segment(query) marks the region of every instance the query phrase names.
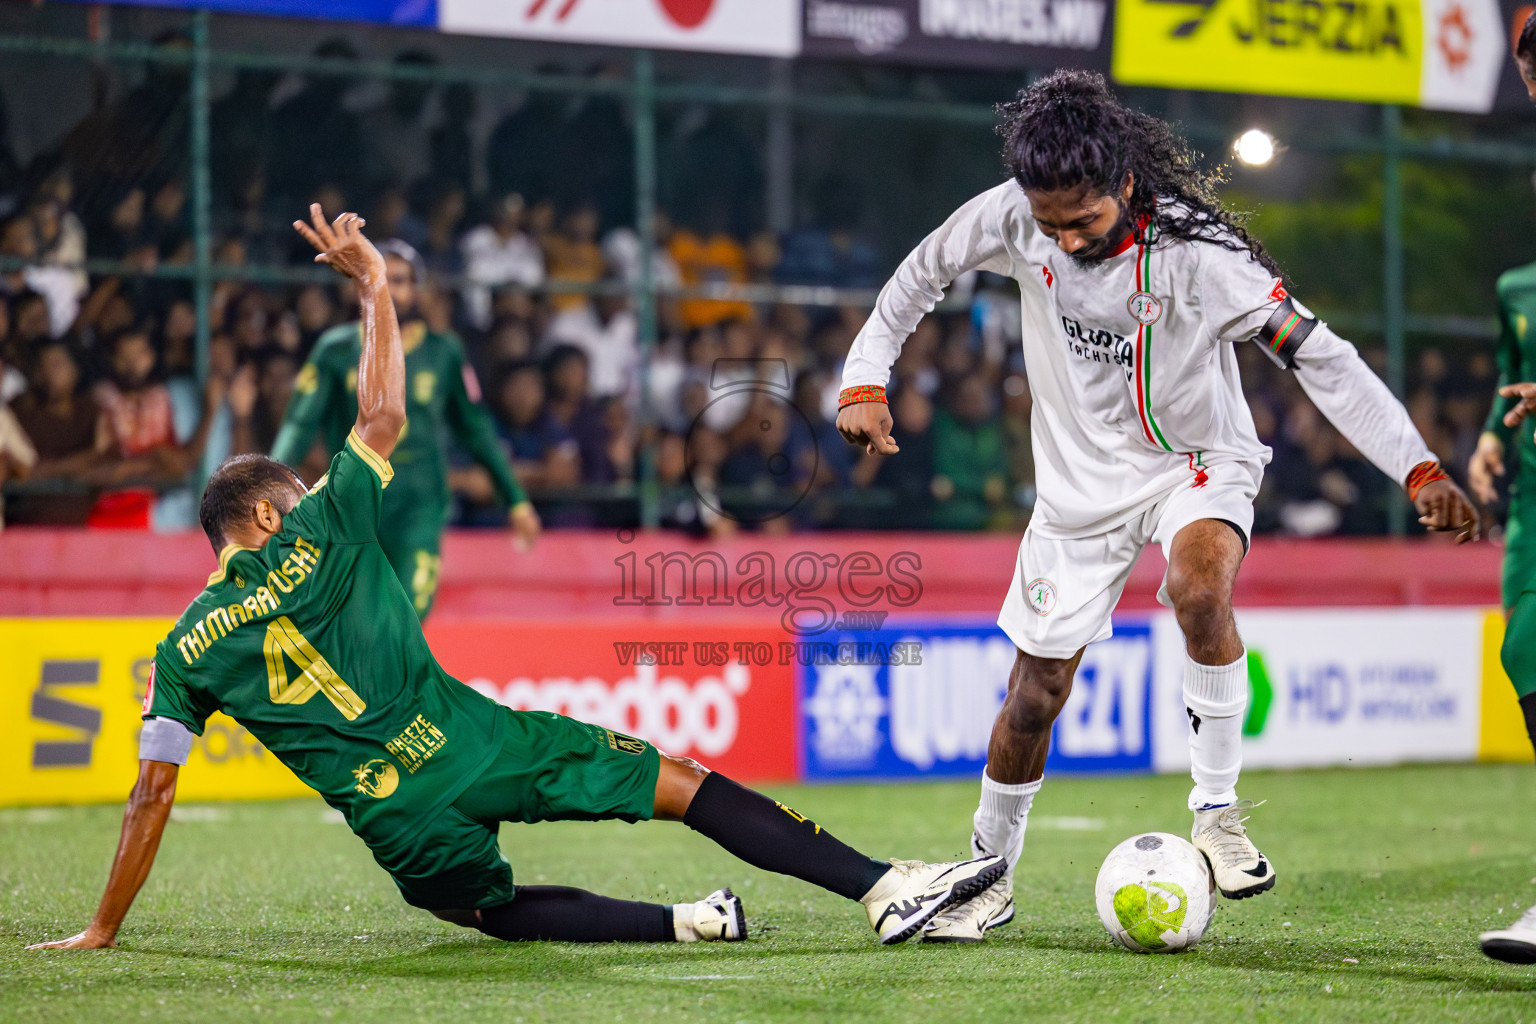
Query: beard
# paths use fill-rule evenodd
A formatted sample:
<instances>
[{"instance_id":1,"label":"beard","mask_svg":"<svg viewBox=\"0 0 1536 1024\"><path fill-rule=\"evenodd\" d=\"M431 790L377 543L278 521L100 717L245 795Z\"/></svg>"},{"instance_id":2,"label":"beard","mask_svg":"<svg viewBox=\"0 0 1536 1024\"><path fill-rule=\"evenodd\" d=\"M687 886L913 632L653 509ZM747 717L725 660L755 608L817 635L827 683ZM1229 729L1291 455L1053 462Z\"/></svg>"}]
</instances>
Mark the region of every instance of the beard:
<instances>
[{"instance_id":1,"label":"beard","mask_svg":"<svg viewBox=\"0 0 1536 1024\"><path fill-rule=\"evenodd\" d=\"M1132 218L1128 204L1116 199L1120 212L1116 222L1106 234L1092 243L1068 255L1074 262L1084 267L1100 264L1123 242L1132 229Z\"/></svg>"}]
</instances>

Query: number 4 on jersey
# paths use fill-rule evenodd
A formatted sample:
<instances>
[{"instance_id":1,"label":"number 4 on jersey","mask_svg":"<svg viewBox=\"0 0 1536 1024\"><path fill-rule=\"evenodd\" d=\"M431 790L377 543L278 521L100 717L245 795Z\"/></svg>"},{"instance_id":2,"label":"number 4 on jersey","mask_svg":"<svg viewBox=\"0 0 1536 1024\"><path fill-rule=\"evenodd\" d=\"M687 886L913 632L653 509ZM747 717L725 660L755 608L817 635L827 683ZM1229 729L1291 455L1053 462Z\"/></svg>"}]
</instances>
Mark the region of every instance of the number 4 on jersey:
<instances>
[{"instance_id":1,"label":"number 4 on jersey","mask_svg":"<svg viewBox=\"0 0 1536 1024\"><path fill-rule=\"evenodd\" d=\"M304 704L318 691L323 693L347 720L354 720L366 709L366 705L299 631L287 616L281 616L269 623L264 642L264 651L268 669L270 698L276 704ZM284 655L297 666L302 674L290 682Z\"/></svg>"}]
</instances>

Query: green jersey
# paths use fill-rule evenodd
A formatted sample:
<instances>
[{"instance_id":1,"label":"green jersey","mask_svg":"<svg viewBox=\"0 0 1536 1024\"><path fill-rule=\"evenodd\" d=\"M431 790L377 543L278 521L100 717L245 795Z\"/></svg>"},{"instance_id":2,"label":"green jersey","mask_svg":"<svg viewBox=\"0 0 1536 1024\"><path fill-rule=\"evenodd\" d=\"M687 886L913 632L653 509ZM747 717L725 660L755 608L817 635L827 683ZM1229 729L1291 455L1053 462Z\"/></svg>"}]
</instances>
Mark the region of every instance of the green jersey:
<instances>
[{"instance_id":1,"label":"green jersey","mask_svg":"<svg viewBox=\"0 0 1536 1024\"><path fill-rule=\"evenodd\" d=\"M499 500L511 507L526 499L496 436L491 417L480 401L478 384L457 337L428 331L421 320L402 325L402 346L405 352L407 421L390 460L397 475L383 502L386 531L431 519L440 530L450 510L446 438L449 431L468 454L489 471ZM338 325L322 335L300 373L272 451L272 458L294 467L304 460L318 430L330 451L339 450L357 418L356 382L361 349L360 324Z\"/></svg>"},{"instance_id":2,"label":"green jersey","mask_svg":"<svg viewBox=\"0 0 1536 1024\"><path fill-rule=\"evenodd\" d=\"M206 587L158 645L143 716L173 718L201 735L206 718L217 709L234 718L345 817L351 828L373 846L407 834L452 803L495 758L505 723L497 704L449 676L433 658L411 603L377 541L381 510L393 473L391 465L351 433L323 479L283 519L282 530L259 549L226 546Z\"/></svg>"},{"instance_id":3,"label":"green jersey","mask_svg":"<svg viewBox=\"0 0 1536 1024\"><path fill-rule=\"evenodd\" d=\"M1536 263L1506 271L1497 281L1501 330L1497 353L1499 369L1499 386L1536 379ZM1502 418L1519 400L1496 396L1484 429L1497 434L1505 444L1506 464L1514 472L1511 478L1512 516L1536 497L1536 450L1529 427L1514 429L1504 426Z\"/></svg>"}]
</instances>

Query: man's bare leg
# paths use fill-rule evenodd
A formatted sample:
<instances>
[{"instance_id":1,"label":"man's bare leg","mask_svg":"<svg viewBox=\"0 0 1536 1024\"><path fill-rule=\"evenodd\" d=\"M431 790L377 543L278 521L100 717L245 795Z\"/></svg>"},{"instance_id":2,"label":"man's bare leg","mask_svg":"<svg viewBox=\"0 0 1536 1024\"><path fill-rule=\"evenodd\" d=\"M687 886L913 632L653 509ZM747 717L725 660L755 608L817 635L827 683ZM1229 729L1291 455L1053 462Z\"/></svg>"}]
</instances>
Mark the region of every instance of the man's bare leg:
<instances>
[{"instance_id":1,"label":"man's bare leg","mask_svg":"<svg viewBox=\"0 0 1536 1024\"><path fill-rule=\"evenodd\" d=\"M1167 589L1187 644L1183 689L1189 728L1193 786L1188 803L1195 816L1191 839L1211 863L1218 887L1228 898L1245 898L1272 888L1276 878L1272 867L1247 836L1241 811L1252 804L1238 804L1236 786L1241 766L1241 729L1248 698L1246 653L1238 633L1231 605L1232 592L1244 552L1242 540L1234 528L1221 520L1199 520L1181 529L1170 544Z\"/></svg>"},{"instance_id":2,"label":"man's bare leg","mask_svg":"<svg viewBox=\"0 0 1536 1024\"><path fill-rule=\"evenodd\" d=\"M1028 811L1042 779L1053 724L1067 700L1082 651L1067 659L1041 658L1019 650L1010 676L1008 693L992 728L979 805L974 817L973 853L987 852L1006 857L1009 879L1021 853Z\"/></svg>"},{"instance_id":3,"label":"man's bare leg","mask_svg":"<svg viewBox=\"0 0 1536 1024\"><path fill-rule=\"evenodd\" d=\"M1242 717L1247 703L1246 654L1232 613L1231 596L1244 552L1241 538L1229 524L1208 518L1190 524L1179 531L1170 547L1167 591L1186 642L1186 661L1183 687L1189 724L1194 784L1189 808L1228 806L1237 800L1235 788L1241 761L1240 741Z\"/></svg>"}]
</instances>

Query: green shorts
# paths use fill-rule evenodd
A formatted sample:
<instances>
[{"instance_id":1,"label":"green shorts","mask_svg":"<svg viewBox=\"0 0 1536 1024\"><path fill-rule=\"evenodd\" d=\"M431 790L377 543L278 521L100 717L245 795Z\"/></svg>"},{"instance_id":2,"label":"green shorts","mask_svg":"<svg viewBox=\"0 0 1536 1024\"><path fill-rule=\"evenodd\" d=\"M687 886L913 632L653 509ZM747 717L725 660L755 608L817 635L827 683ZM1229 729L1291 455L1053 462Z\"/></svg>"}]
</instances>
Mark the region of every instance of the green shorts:
<instances>
[{"instance_id":1,"label":"green shorts","mask_svg":"<svg viewBox=\"0 0 1536 1024\"><path fill-rule=\"evenodd\" d=\"M407 903L428 910L476 909L510 902L514 896L512 869L498 847L498 832L501 821L608 820L640 821L652 818L659 767L659 752L647 742L549 712L501 711L507 717L501 748L495 759L453 804L408 836L372 847L376 861L392 876Z\"/></svg>"}]
</instances>

